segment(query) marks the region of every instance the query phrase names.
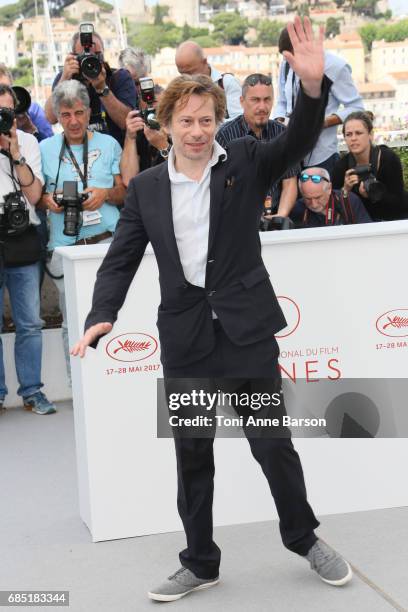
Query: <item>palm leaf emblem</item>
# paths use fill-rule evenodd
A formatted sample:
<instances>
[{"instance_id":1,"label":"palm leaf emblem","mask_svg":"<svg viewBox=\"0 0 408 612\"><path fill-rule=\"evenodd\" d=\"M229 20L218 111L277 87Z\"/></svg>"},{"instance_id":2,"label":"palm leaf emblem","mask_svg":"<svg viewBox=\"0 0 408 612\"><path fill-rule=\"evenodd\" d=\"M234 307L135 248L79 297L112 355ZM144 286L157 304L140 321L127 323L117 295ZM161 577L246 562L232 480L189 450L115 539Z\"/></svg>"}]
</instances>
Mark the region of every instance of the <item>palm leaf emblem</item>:
<instances>
[{"instance_id":1,"label":"palm leaf emblem","mask_svg":"<svg viewBox=\"0 0 408 612\"><path fill-rule=\"evenodd\" d=\"M119 347L114 350L112 354L115 354L122 350L126 352L131 353L139 351L144 351L149 349L151 345L151 341L143 341L139 342L135 341L127 340L123 343L119 340L118 341Z\"/></svg>"}]
</instances>

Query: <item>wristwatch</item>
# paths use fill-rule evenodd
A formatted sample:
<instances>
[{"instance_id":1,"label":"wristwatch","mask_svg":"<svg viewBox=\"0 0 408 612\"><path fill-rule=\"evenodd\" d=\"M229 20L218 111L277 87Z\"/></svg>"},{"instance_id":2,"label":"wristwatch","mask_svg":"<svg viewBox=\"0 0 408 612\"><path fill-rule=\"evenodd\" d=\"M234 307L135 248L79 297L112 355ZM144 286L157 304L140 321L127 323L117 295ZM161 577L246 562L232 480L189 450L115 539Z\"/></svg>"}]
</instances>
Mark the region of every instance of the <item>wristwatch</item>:
<instances>
[{"instance_id":1,"label":"wristwatch","mask_svg":"<svg viewBox=\"0 0 408 612\"><path fill-rule=\"evenodd\" d=\"M170 142L167 147L168 148L163 149L159 149L159 154L165 159L167 159L168 158L171 147L171 146Z\"/></svg>"},{"instance_id":2,"label":"wristwatch","mask_svg":"<svg viewBox=\"0 0 408 612\"><path fill-rule=\"evenodd\" d=\"M12 164L16 166L22 166L26 164L26 159L20 153L20 157L17 160L13 159L12 160Z\"/></svg>"},{"instance_id":3,"label":"wristwatch","mask_svg":"<svg viewBox=\"0 0 408 612\"><path fill-rule=\"evenodd\" d=\"M110 92L110 88L106 85L105 86L102 90L95 90L98 96L100 97L104 97L108 96Z\"/></svg>"}]
</instances>

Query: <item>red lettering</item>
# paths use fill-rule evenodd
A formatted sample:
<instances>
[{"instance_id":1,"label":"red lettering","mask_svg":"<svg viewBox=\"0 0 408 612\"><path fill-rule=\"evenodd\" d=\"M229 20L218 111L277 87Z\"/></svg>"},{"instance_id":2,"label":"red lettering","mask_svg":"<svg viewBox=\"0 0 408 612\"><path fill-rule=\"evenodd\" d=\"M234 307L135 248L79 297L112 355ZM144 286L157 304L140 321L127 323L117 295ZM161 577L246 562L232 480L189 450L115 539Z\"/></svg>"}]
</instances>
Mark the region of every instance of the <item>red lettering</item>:
<instances>
[{"instance_id":1,"label":"red lettering","mask_svg":"<svg viewBox=\"0 0 408 612\"><path fill-rule=\"evenodd\" d=\"M309 369L309 364L318 364L318 361L314 360L315 361L307 361L305 362L306 374L306 381L309 382L317 382L319 381L318 377L317 379L311 379L309 375L313 373L317 373L319 371L317 370L313 370Z\"/></svg>"},{"instance_id":2,"label":"red lettering","mask_svg":"<svg viewBox=\"0 0 408 612\"><path fill-rule=\"evenodd\" d=\"M337 359L330 359L328 362L328 368L332 370L337 373L337 376L332 376L328 375L328 379L331 380L338 380L340 377L341 379L341 371L337 368L331 366L332 362L334 362L338 363L340 361Z\"/></svg>"}]
</instances>

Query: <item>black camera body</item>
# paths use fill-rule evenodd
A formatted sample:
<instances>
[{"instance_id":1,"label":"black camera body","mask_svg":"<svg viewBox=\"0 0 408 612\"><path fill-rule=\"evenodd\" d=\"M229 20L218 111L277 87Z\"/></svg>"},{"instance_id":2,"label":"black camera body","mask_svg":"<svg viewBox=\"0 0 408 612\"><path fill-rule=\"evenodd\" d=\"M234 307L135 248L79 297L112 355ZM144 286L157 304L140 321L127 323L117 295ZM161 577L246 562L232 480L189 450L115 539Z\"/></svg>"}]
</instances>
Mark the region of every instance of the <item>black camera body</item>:
<instances>
[{"instance_id":1,"label":"black camera body","mask_svg":"<svg viewBox=\"0 0 408 612\"><path fill-rule=\"evenodd\" d=\"M4 134L9 135L16 115L14 110L6 107L0 107L0 134Z\"/></svg>"},{"instance_id":2,"label":"black camera body","mask_svg":"<svg viewBox=\"0 0 408 612\"><path fill-rule=\"evenodd\" d=\"M29 227L29 212L23 195L21 191L15 191L4 196L4 202L0 206L0 227L2 234L11 231L21 234Z\"/></svg>"},{"instance_id":3,"label":"black camera body","mask_svg":"<svg viewBox=\"0 0 408 612\"><path fill-rule=\"evenodd\" d=\"M81 78L83 76L89 79L94 79L98 77L102 70L102 64L98 56L90 51L93 44L94 25L90 23L82 23L79 28L80 38L80 43L84 50L81 54L77 55L76 58L79 64L79 72Z\"/></svg>"},{"instance_id":4,"label":"black camera body","mask_svg":"<svg viewBox=\"0 0 408 612\"><path fill-rule=\"evenodd\" d=\"M295 225L292 220L288 217L276 216L271 219L266 219L262 216L260 223L259 231L264 231L285 230L294 229Z\"/></svg>"},{"instance_id":5,"label":"black camera body","mask_svg":"<svg viewBox=\"0 0 408 612\"><path fill-rule=\"evenodd\" d=\"M78 194L78 183L75 181L63 181L63 194L55 194L54 198L59 206L64 206L64 228L63 233L68 236L78 236L82 223L82 218L83 202L89 197L88 194Z\"/></svg>"},{"instance_id":6,"label":"black camera body","mask_svg":"<svg viewBox=\"0 0 408 612\"><path fill-rule=\"evenodd\" d=\"M366 165L361 165L357 166L353 169L353 173L357 175L361 180L367 193L369 198L372 203L377 203L381 201L385 194L386 189L384 185L378 181L375 176L372 172L372 167L370 163Z\"/></svg>"},{"instance_id":7,"label":"black camera body","mask_svg":"<svg viewBox=\"0 0 408 612\"><path fill-rule=\"evenodd\" d=\"M145 124L152 129L158 130L160 129L160 125L157 121L155 113L154 103L155 99L154 86L154 81L149 77L141 77L138 81L138 86L142 100L145 104L147 108L139 110L141 116Z\"/></svg>"}]
</instances>

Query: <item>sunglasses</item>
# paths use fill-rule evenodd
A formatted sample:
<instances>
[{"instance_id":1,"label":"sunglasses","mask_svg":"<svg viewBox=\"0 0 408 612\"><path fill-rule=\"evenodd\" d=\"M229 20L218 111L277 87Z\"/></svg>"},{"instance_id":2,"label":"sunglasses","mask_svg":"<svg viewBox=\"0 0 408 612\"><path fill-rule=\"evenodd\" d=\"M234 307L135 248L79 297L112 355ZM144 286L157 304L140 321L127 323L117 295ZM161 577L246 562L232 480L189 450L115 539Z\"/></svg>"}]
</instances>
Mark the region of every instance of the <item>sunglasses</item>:
<instances>
[{"instance_id":1,"label":"sunglasses","mask_svg":"<svg viewBox=\"0 0 408 612\"><path fill-rule=\"evenodd\" d=\"M322 176L314 174L310 175L306 173L302 173L299 178L299 180L303 183L308 182L306 181L311 180L313 183L318 184L322 182L323 181L329 182L328 179Z\"/></svg>"},{"instance_id":2,"label":"sunglasses","mask_svg":"<svg viewBox=\"0 0 408 612\"><path fill-rule=\"evenodd\" d=\"M245 85L254 86L258 84L261 84L269 86L273 83L272 82L271 78L259 73L248 76L245 80Z\"/></svg>"}]
</instances>

